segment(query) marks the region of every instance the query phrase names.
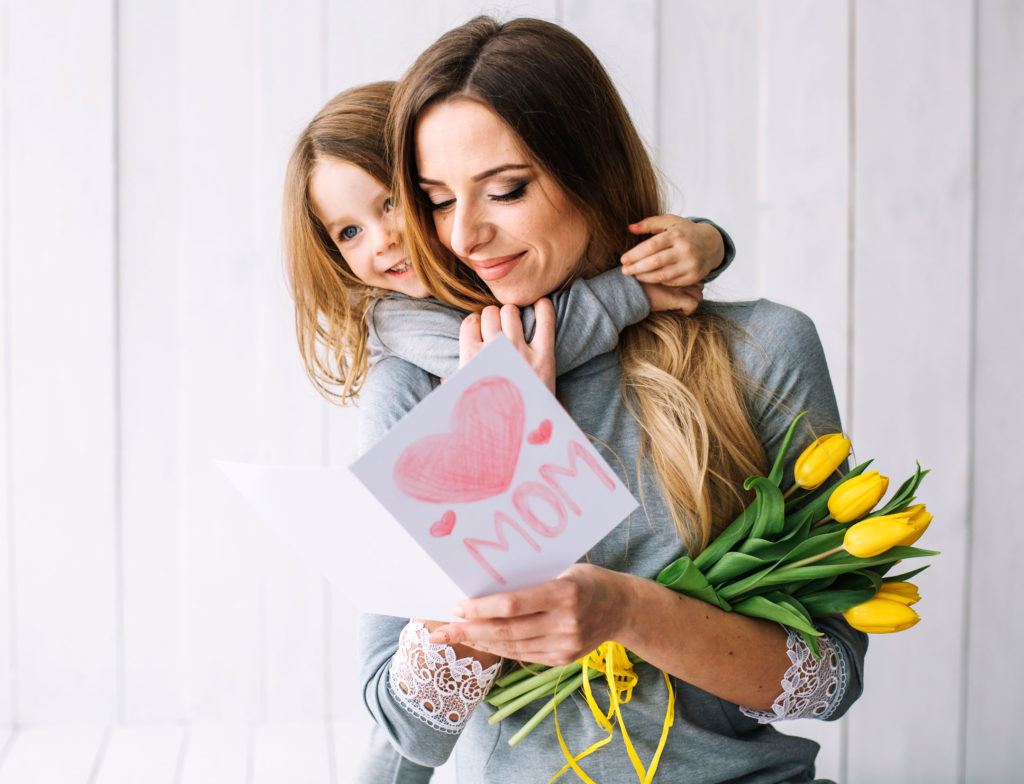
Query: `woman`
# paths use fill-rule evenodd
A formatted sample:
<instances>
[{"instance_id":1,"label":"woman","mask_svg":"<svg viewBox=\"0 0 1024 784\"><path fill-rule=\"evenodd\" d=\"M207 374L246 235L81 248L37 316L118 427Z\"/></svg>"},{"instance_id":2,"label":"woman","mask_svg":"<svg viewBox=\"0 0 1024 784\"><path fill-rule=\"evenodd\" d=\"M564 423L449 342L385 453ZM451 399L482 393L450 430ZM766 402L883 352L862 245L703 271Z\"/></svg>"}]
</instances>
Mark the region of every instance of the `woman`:
<instances>
[{"instance_id":1,"label":"woman","mask_svg":"<svg viewBox=\"0 0 1024 784\"><path fill-rule=\"evenodd\" d=\"M674 720L656 781L806 781L812 779L816 743L777 733L759 720L773 716L838 718L859 694L865 639L837 619L822 620L826 652L821 664L809 660L802 642L775 624L723 612L662 588L648 579L681 554L697 552L746 502L735 490L748 474L765 472L765 453L774 453L794 412L807 409L815 428L836 428L839 420L821 348L809 319L789 309L760 302L710 306L690 319L658 314L624 331L617 354L603 354L557 380L560 399L584 431L607 450L627 486L640 489L646 520L624 522L560 578L525 590L464 601L456 610L465 623L418 626L399 619L367 617L363 631L364 694L371 711L403 754L425 764L439 765L457 744L459 772L472 782L546 781L562 767L562 753L551 728L536 730L513 750L501 741L522 724L513 717L494 727L472 712L499 657L560 665L588 653L606 640L617 640L641 657L639 685L622 714L641 760L652 760L662 729L666 695L659 668L677 679ZM471 309L495 302L524 306L580 277L593 276L613 266L628 241L624 227L641 215L658 213L659 195L651 163L609 79L589 49L560 27L535 20L516 20L502 25L482 17L448 33L425 52L398 87L392 116L397 174L410 254L424 284L441 300ZM366 439L375 440L434 386L434 379L397 357L388 357L372 369L363 404ZM559 707L558 725L576 754L605 736L576 696ZM624 751L613 744L586 760L584 767L600 781L628 781L636 774Z\"/></svg>"}]
</instances>

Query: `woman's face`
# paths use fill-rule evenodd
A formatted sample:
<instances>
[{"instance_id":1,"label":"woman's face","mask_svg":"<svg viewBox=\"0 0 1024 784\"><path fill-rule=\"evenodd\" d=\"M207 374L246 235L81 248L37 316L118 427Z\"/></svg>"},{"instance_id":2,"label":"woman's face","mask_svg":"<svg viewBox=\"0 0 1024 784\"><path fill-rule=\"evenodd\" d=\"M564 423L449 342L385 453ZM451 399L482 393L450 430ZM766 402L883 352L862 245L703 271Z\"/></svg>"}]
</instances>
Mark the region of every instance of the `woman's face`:
<instances>
[{"instance_id":1,"label":"woman's face","mask_svg":"<svg viewBox=\"0 0 1024 784\"><path fill-rule=\"evenodd\" d=\"M417 276L407 256L403 237L397 227L391 196L387 188L362 168L334 157L324 157L318 161L311 176L309 190L313 209L353 273L364 282L375 287L396 291L415 297L426 297L428 292Z\"/></svg>"},{"instance_id":2,"label":"woman's face","mask_svg":"<svg viewBox=\"0 0 1024 784\"><path fill-rule=\"evenodd\" d=\"M524 151L520 137L490 109L471 100L458 98L428 107L417 120L416 151L420 186L433 206L434 225L441 242L475 271L502 304L529 305L561 286L578 264L587 247L590 233L583 215L570 203L563 190Z\"/></svg>"}]
</instances>

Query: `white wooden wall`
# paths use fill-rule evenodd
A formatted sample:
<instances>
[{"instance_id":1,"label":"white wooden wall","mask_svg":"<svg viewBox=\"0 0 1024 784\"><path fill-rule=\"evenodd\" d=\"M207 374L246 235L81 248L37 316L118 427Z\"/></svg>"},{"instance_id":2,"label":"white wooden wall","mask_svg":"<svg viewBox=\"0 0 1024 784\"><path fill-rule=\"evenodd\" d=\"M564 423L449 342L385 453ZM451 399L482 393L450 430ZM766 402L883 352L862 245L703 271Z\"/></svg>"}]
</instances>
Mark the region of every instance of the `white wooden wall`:
<instances>
[{"instance_id":1,"label":"white wooden wall","mask_svg":"<svg viewBox=\"0 0 1024 784\"><path fill-rule=\"evenodd\" d=\"M923 622L907 633L872 639L865 696L843 722L792 727L823 742L819 773L848 782L1003 782L1023 780L1024 756L1014 723L1024 689L1017 657L1024 640L1022 534L1012 493L1024 464L1020 455L1024 269L1010 252L1024 246L1024 16L1020 0L642 0L539 0L529 3L302 0L4 0L0 17L0 444L0 781L34 781L17 773L46 729L84 722L97 730L67 735L64 763L90 771L98 742L114 757L128 747L173 771L184 736L199 758L272 770L283 750L311 761L303 781L326 781L337 774L349 727L360 721L349 647L354 609L257 525L211 463L217 457L277 462L341 462L352 453L354 418L321 402L304 377L294 340L280 257L279 194L291 140L327 98L346 86L399 75L432 39L480 10L556 19L590 43L614 76L671 184L676 211L716 218L735 238L740 255L714 293L721 298L771 296L812 314L825 344L844 417L857 449L899 479L919 460L932 471L921 493L936 516L926 542L945 553L921 578ZM326 725L324 735L295 733L305 723ZM170 735L147 735L156 724L176 727Z\"/></svg>"}]
</instances>

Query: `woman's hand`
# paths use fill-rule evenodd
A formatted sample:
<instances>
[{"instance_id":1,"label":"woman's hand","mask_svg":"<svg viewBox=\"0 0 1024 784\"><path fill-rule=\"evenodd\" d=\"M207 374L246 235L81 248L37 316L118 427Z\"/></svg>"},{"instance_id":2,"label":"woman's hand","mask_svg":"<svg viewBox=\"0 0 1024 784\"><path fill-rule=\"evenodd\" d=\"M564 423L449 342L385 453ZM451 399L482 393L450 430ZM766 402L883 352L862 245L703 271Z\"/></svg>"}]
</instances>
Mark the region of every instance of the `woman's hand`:
<instances>
[{"instance_id":1,"label":"woman's hand","mask_svg":"<svg viewBox=\"0 0 1024 784\"><path fill-rule=\"evenodd\" d=\"M553 304L548 298L542 298L534 304L536 324L533 340L528 343L525 338L519 309L515 305L490 306L477 313L470 314L462 323L459 336L460 352L460 367L474 357L484 345L501 332L526 360L553 394L555 390L555 356L554 349L555 327L555 313Z\"/></svg>"},{"instance_id":2,"label":"woman's hand","mask_svg":"<svg viewBox=\"0 0 1024 784\"><path fill-rule=\"evenodd\" d=\"M633 234L654 234L621 256L624 274L635 276L641 283L653 283L676 287L684 287L699 283L723 261L725 249L722 236L713 225L693 222L675 215L662 215L645 219L628 227Z\"/></svg>"},{"instance_id":3,"label":"woman's hand","mask_svg":"<svg viewBox=\"0 0 1024 784\"><path fill-rule=\"evenodd\" d=\"M462 601L454 610L455 614L466 620L437 627L430 636L431 642L465 645L503 657L554 666L567 664L591 652L603 643L618 638L624 620L629 617L635 577L586 564L575 564L555 579L529 588Z\"/></svg>"}]
</instances>

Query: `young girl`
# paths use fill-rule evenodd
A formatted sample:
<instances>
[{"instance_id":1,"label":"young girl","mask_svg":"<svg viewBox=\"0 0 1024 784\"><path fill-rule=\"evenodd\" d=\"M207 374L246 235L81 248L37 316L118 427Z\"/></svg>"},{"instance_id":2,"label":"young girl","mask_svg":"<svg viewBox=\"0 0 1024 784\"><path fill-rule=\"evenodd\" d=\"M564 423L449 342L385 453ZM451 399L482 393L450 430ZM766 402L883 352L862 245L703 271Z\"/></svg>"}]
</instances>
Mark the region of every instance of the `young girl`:
<instances>
[{"instance_id":1,"label":"young girl","mask_svg":"<svg viewBox=\"0 0 1024 784\"><path fill-rule=\"evenodd\" d=\"M415 301L429 294L410 263L391 197L391 165L386 153L385 130L394 82L379 82L344 91L329 102L300 135L288 164L283 207L287 267L295 304L298 342L310 379L328 399L347 404L356 398L372 359L392 352L410 358L437 377L449 376L459 364L457 335L466 311L417 308ZM730 240L713 225L666 215L647 219L629 227L634 233L654 235L622 256L623 268L574 285L553 297L553 305L536 308L537 337L546 338L545 330L555 330L555 363L563 373L616 346L621 329L644 318L653 309L692 312L701 299L702 280L726 267L734 253ZM402 758L375 727L361 770L361 781L428 781L433 771ZM500 328L528 359L532 358L517 311L485 312L484 323L470 321L484 337ZM534 315L529 307L523 312L526 334L530 334ZM424 331L446 339L442 341L422 341ZM557 329L567 315L572 321L573 330ZM553 388L554 367L546 380ZM431 354L419 349L431 345Z\"/></svg>"}]
</instances>

